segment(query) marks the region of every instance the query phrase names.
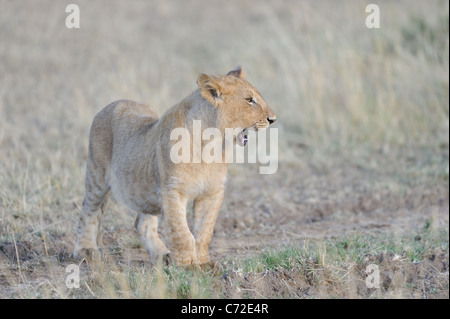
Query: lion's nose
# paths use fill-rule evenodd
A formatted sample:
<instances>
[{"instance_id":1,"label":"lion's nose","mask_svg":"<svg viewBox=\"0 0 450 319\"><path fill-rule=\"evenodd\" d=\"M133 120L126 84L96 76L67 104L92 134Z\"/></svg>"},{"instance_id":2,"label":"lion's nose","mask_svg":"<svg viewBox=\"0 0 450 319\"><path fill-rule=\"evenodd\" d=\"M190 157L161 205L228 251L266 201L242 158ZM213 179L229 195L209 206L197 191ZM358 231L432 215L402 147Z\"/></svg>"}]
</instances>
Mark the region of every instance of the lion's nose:
<instances>
[{"instance_id":1,"label":"lion's nose","mask_svg":"<svg viewBox=\"0 0 450 319\"><path fill-rule=\"evenodd\" d=\"M276 118L267 118L267 120L269 123L269 125L276 121Z\"/></svg>"}]
</instances>

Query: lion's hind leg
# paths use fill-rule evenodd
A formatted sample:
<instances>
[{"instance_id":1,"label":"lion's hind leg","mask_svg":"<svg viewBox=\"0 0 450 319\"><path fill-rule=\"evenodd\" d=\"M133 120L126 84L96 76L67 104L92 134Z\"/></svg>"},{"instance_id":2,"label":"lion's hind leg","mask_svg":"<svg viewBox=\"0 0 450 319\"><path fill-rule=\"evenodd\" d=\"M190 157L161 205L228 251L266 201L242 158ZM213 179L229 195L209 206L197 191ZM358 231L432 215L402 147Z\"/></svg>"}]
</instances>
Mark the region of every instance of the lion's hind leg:
<instances>
[{"instance_id":1,"label":"lion's hind leg","mask_svg":"<svg viewBox=\"0 0 450 319\"><path fill-rule=\"evenodd\" d=\"M139 213L136 219L135 226L139 236L140 241L150 256L150 259L153 264L156 265L162 261L169 252L169 251L160 238L157 231L158 227L158 216L145 213Z\"/></svg>"},{"instance_id":2,"label":"lion's hind leg","mask_svg":"<svg viewBox=\"0 0 450 319\"><path fill-rule=\"evenodd\" d=\"M93 258L95 254L99 254L99 244L101 244L101 223L107 198L105 195L105 204L100 204L101 209L96 209L85 203L88 201L87 196L83 202L83 206L80 213L77 235L77 240L74 251L74 258Z\"/></svg>"},{"instance_id":3,"label":"lion's hind leg","mask_svg":"<svg viewBox=\"0 0 450 319\"><path fill-rule=\"evenodd\" d=\"M74 251L74 258L88 258L92 259L99 255L99 245L101 245L101 226L106 204L108 200L110 187L105 183L103 171L96 174L92 164L88 163L85 186L86 188L86 193L79 216L79 222L77 232L77 240Z\"/></svg>"}]
</instances>

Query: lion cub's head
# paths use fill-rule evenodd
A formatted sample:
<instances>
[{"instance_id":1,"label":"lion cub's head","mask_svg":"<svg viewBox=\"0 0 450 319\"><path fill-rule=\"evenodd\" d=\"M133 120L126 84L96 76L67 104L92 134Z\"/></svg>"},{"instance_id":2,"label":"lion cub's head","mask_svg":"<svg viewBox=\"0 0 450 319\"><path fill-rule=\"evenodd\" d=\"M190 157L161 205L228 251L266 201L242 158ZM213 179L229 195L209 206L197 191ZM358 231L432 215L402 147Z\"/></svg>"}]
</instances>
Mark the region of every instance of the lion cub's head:
<instances>
[{"instance_id":1,"label":"lion cub's head","mask_svg":"<svg viewBox=\"0 0 450 319\"><path fill-rule=\"evenodd\" d=\"M245 80L245 72L239 67L231 71L225 76L214 76L203 74L199 76L197 83L201 91L202 96L219 110L222 125L227 128L237 129L236 128L242 129L241 133L237 136L237 141L241 146L245 146L247 142L247 130L252 128L256 130L267 127L276 120L276 116L267 104L255 87Z\"/></svg>"}]
</instances>

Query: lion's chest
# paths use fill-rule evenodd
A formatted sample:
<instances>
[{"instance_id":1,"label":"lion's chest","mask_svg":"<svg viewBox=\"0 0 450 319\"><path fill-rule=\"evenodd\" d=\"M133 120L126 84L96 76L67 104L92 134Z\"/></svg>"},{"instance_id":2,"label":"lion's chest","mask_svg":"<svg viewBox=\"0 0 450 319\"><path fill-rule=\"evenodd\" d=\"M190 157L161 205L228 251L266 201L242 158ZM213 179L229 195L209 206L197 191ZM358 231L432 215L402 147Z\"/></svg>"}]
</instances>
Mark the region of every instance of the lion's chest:
<instances>
[{"instance_id":1,"label":"lion's chest","mask_svg":"<svg viewBox=\"0 0 450 319\"><path fill-rule=\"evenodd\" d=\"M174 172L173 176L169 177L170 185L168 185L170 189L175 189L183 195L190 199L196 198L205 194L211 194L223 189L226 179L227 170L225 165L221 164L185 164L179 165L178 169Z\"/></svg>"}]
</instances>

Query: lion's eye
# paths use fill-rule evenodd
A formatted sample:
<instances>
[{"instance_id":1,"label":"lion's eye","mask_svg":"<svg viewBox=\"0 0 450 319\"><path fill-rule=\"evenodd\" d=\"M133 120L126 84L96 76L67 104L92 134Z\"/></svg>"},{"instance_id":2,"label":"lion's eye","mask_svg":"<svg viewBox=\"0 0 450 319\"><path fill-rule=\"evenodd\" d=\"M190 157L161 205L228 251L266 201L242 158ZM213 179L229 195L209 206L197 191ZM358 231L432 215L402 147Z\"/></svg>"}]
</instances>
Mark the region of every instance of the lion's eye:
<instances>
[{"instance_id":1,"label":"lion's eye","mask_svg":"<svg viewBox=\"0 0 450 319\"><path fill-rule=\"evenodd\" d=\"M257 102L251 97L247 98L246 97L246 101L250 104L254 104Z\"/></svg>"}]
</instances>

